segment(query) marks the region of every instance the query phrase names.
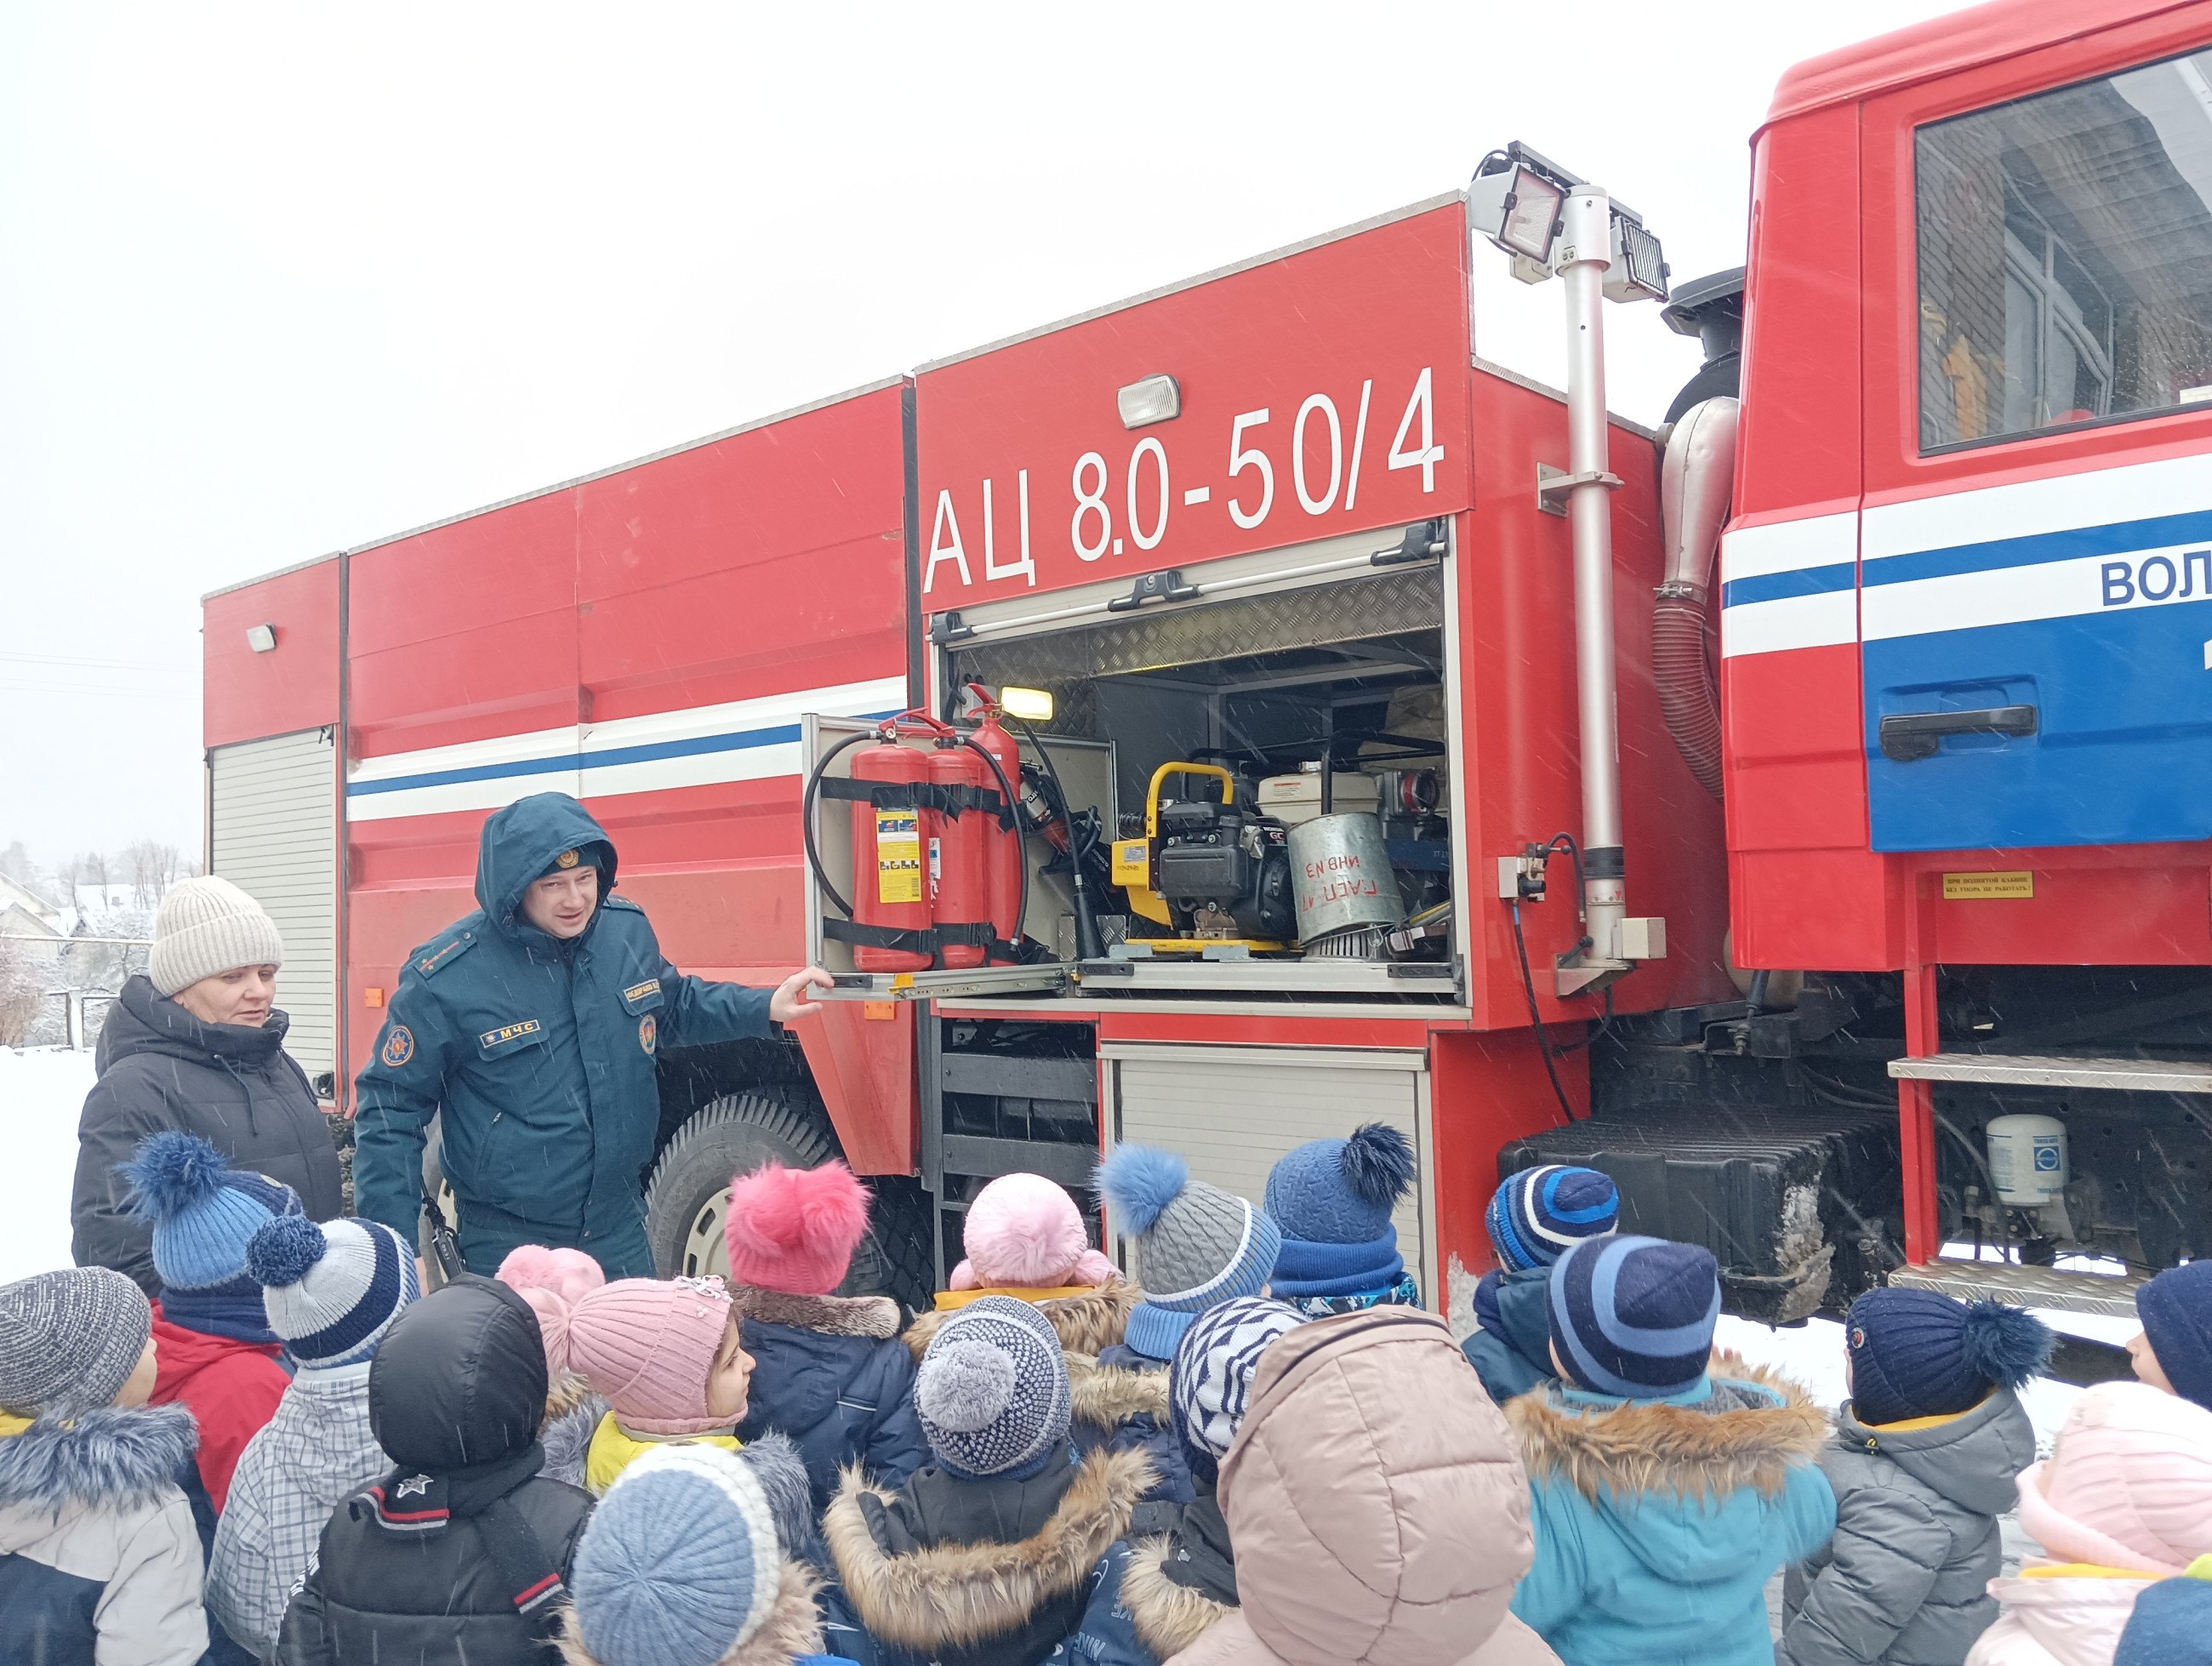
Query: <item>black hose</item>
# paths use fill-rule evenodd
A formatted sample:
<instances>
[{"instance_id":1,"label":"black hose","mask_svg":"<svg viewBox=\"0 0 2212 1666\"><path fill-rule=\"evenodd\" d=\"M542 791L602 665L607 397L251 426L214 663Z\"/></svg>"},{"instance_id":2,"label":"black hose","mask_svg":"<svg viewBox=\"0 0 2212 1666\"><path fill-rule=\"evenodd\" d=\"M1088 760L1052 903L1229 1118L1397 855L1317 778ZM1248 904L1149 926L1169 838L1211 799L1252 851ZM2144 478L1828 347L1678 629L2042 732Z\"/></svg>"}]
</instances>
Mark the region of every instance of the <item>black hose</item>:
<instances>
[{"instance_id":1,"label":"black hose","mask_svg":"<svg viewBox=\"0 0 2212 1666\"><path fill-rule=\"evenodd\" d=\"M1510 906L1518 960L1535 1041L1567 1126L1577 1121L1557 1072L1553 1054L1540 1018L1524 937L1519 902L1516 899Z\"/></svg>"},{"instance_id":2,"label":"black hose","mask_svg":"<svg viewBox=\"0 0 2212 1666\"><path fill-rule=\"evenodd\" d=\"M854 917L852 905L840 894L828 877L821 861L814 831L814 807L817 800L818 785L830 763L851 746L874 737L877 732L871 730L847 737L824 753L808 778L802 798L802 833L804 848L819 889L848 920Z\"/></svg>"},{"instance_id":3,"label":"black hose","mask_svg":"<svg viewBox=\"0 0 2212 1666\"><path fill-rule=\"evenodd\" d=\"M1040 756L1069 830L1078 960L1093 960L1103 958L1104 947L1085 876L1085 860L1089 853L1089 830L1079 827L1052 756L1027 721L1007 714L1007 718ZM1027 866L1024 860L1024 885L1027 881Z\"/></svg>"}]
</instances>

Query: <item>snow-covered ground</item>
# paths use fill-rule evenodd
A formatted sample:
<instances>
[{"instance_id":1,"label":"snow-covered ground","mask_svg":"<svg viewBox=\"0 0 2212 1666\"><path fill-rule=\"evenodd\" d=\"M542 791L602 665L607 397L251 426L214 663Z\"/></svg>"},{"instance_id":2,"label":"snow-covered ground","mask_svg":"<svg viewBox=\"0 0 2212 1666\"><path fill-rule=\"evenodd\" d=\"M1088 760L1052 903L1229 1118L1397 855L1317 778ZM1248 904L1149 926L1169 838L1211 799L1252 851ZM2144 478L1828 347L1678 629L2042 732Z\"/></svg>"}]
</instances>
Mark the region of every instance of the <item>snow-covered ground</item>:
<instances>
[{"instance_id":1,"label":"snow-covered ground","mask_svg":"<svg viewBox=\"0 0 2212 1666\"><path fill-rule=\"evenodd\" d=\"M70 1199L76 1156L76 1132L80 1110L94 1079L93 1055L61 1049L0 1049L0 1283L70 1263Z\"/></svg>"}]
</instances>

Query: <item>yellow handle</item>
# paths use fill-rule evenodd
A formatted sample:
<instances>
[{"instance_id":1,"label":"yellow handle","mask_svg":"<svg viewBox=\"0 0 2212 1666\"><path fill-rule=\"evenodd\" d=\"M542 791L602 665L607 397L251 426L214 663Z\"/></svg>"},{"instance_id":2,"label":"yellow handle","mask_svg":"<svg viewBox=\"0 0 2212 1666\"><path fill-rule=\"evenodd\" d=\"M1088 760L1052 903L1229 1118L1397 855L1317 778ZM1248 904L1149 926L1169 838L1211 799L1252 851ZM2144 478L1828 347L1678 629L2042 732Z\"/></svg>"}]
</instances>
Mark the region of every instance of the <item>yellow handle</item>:
<instances>
[{"instance_id":1,"label":"yellow handle","mask_svg":"<svg viewBox=\"0 0 2212 1666\"><path fill-rule=\"evenodd\" d=\"M1158 767L1151 777L1146 797L1146 832L1148 837L1157 836L1158 812L1162 785L1169 777L1181 774L1203 775L1218 778L1223 784L1222 803L1225 806L1233 803L1234 775L1228 768L1216 764L1187 762L1170 762Z\"/></svg>"}]
</instances>

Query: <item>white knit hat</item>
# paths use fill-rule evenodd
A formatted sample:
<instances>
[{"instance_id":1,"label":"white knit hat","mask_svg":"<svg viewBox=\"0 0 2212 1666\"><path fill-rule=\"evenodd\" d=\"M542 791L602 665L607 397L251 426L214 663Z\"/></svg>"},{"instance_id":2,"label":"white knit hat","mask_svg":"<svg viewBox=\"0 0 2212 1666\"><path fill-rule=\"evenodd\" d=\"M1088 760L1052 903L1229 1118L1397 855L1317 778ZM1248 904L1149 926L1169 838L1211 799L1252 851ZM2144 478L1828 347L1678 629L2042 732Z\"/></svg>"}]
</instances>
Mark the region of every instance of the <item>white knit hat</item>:
<instances>
[{"instance_id":1,"label":"white knit hat","mask_svg":"<svg viewBox=\"0 0 2212 1666\"><path fill-rule=\"evenodd\" d=\"M167 998L201 979L242 967L283 964L284 950L276 922L253 897L226 879L209 874L181 880L163 897L156 915L148 974L159 994Z\"/></svg>"}]
</instances>

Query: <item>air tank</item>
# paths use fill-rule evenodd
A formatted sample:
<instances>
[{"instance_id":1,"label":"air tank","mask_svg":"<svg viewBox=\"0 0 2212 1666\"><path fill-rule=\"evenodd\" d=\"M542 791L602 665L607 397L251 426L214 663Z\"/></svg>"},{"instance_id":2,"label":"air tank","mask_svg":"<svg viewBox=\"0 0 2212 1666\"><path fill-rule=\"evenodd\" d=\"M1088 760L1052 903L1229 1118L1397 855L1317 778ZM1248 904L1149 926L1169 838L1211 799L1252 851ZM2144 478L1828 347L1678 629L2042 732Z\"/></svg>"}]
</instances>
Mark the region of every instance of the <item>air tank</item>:
<instances>
[{"instance_id":1,"label":"air tank","mask_svg":"<svg viewBox=\"0 0 2212 1666\"><path fill-rule=\"evenodd\" d=\"M1992 1119L1985 1127L1988 1163L1999 1201L2010 1208L2040 1209L2061 1202L2070 1176L2066 1127L2058 1118L2041 1114L2010 1114Z\"/></svg>"}]
</instances>

